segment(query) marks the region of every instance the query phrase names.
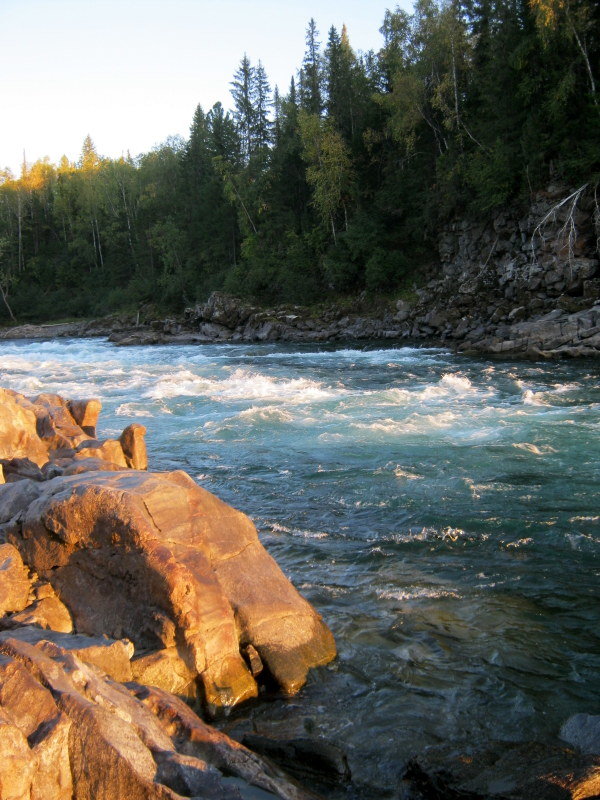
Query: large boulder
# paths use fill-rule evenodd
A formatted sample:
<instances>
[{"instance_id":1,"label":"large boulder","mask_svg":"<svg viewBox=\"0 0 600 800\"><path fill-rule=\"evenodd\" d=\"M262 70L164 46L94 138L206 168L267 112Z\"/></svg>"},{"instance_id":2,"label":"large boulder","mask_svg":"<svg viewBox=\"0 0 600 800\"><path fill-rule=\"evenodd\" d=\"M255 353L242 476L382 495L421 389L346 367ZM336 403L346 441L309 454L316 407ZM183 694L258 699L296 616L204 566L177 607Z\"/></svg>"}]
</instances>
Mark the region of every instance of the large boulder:
<instances>
[{"instance_id":1,"label":"large boulder","mask_svg":"<svg viewBox=\"0 0 600 800\"><path fill-rule=\"evenodd\" d=\"M253 522L199 486L183 472L163 474L126 470L81 473L38 483L38 497L4 527L9 541L17 547L26 563L51 585L70 611L77 632L131 639L140 653L169 649L183 660L181 672L199 678L203 699L209 708L232 706L257 694L258 685L242 654L252 644L265 668L262 675L273 678L285 692L294 693L304 684L309 667L329 662L335 655L334 639L320 617L297 592L259 542Z\"/></svg>"}]
</instances>

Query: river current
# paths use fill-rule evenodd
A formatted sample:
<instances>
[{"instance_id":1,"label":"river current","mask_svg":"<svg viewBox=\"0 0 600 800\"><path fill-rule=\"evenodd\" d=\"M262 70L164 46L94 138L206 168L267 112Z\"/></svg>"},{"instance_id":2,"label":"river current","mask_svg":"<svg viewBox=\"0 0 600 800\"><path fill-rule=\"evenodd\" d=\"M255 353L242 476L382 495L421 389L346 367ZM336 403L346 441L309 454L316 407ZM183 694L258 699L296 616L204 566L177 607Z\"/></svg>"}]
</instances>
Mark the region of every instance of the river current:
<instances>
[{"instance_id":1,"label":"river current","mask_svg":"<svg viewBox=\"0 0 600 800\"><path fill-rule=\"evenodd\" d=\"M334 631L340 655L334 665L312 672L308 685L298 697L254 704L229 723L272 736L321 736L342 743L358 780L391 785L407 757L450 747L462 753L510 742L555 741L561 724L574 712L600 713L600 384L598 366L588 362L539 363L473 359L434 348L307 348L294 345L214 345L117 348L101 339L0 343L0 384L31 396L45 390L71 397L98 396L104 404L99 427L100 438L115 436L133 420L146 424L151 469L185 469L204 487L252 516L265 547Z\"/></svg>"}]
</instances>

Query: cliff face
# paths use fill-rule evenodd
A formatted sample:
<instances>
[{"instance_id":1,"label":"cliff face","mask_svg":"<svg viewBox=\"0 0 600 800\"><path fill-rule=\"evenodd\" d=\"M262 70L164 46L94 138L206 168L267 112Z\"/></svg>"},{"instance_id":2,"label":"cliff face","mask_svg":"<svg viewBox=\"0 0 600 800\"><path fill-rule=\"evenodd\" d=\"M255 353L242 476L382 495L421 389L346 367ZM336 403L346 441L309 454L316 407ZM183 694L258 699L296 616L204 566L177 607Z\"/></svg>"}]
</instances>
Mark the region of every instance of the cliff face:
<instances>
[{"instance_id":1,"label":"cliff face","mask_svg":"<svg viewBox=\"0 0 600 800\"><path fill-rule=\"evenodd\" d=\"M597 200L583 189L572 192L550 186L547 191L536 194L526 214L508 211L495 213L488 223L457 222L440 231L439 259L443 273L417 292L419 300L412 307L399 303L399 313L405 317L403 333L414 338L437 337L456 342L461 351L552 356L595 356L600 352L600 281L598 242L600 223Z\"/></svg>"}]
</instances>

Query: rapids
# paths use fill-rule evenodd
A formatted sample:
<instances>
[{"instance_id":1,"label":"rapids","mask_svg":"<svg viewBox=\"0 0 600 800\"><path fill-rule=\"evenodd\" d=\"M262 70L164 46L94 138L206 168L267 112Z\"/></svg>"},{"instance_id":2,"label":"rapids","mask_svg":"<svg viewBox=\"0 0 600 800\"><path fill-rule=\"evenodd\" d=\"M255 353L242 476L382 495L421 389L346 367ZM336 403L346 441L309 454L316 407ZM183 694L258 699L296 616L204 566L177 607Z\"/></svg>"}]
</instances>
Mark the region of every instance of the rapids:
<instances>
[{"instance_id":1,"label":"rapids","mask_svg":"<svg viewBox=\"0 0 600 800\"><path fill-rule=\"evenodd\" d=\"M31 395L47 390L71 397L98 396L103 402L99 435L116 436L133 419L146 425L150 465L156 470L185 469L203 486L253 517L265 545L300 590L319 610L335 634L340 658L331 666L314 672L300 696L252 705L225 723L232 729L251 726L262 735L321 735L343 744L358 780L392 786L404 760L423 751L470 751L520 741L555 742L561 723L576 712L600 713L600 384L597 365L587 362L539 363L473 359L436 348L342 349L273 345L221 345L117 348L103 340L0 342L0 385Z\"/></svg>"}]
</instances>

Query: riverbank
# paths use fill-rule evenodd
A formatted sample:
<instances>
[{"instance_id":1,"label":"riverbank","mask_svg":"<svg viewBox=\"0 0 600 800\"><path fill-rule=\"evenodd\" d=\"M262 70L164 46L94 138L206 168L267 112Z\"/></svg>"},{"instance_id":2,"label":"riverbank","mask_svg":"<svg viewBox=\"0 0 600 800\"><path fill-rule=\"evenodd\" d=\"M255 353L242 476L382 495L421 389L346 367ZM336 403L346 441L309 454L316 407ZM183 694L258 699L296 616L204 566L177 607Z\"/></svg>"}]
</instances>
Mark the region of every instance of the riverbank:
<instances>
[{"instance_id":1,"label":"riverbank","mask_svg":"<svg viewBox=\"0 0 600 800\"><path fill-rule=\"evenodd\" d=\"M533 196L529 208L492 214L487 224L464 221L451 223L441 229L430 266L419 275L419 286L400 298L373 299L364 295L328 303L317 309L298 306L261 307L217 291L205 301L187 309L179 317L159 318L146 311L134 315L118 314L99 319L52 324L18 326L0 331L0 339L106 336L117 345L285 342L309 344L379 340L397 344L423 343L440 344L463 353L550 359L600 356L600 264L597 245L600 220L595 200L582 192L551 187Z\"/></svg>"},{"instance_id":2,"label":"riverbank","mask_svg":"<svg viewBox=\"0 0 600 800\"><path fill-rule=\"evenodd\" d=\"M174 344L285 342L305 344L357 342L368 340L388 341L390 345L407 344L429 344L445 346L462 353L548 359L559 358L600 357L600 301L592 298L578 310L568 310L569 303L549 304L539 313L528 316L525 306L516 306L505 314L500 314L500 306L494 306L487 323L475 305L469 313L461 314L465 309L451 299L443 303L444 281L434 281L424 290L418 290L418 300L411 305L403 299L385 306L381 311L351 312L333 305L319 315L301 307L258 308L222 293L213 293L206 303L187 310L184 316L139 323L133 317L121 316L66 323L15 326L0 332L0 339L49 339L69 337L105 337L119 346Z\"/></svg>"}]
</instances>

